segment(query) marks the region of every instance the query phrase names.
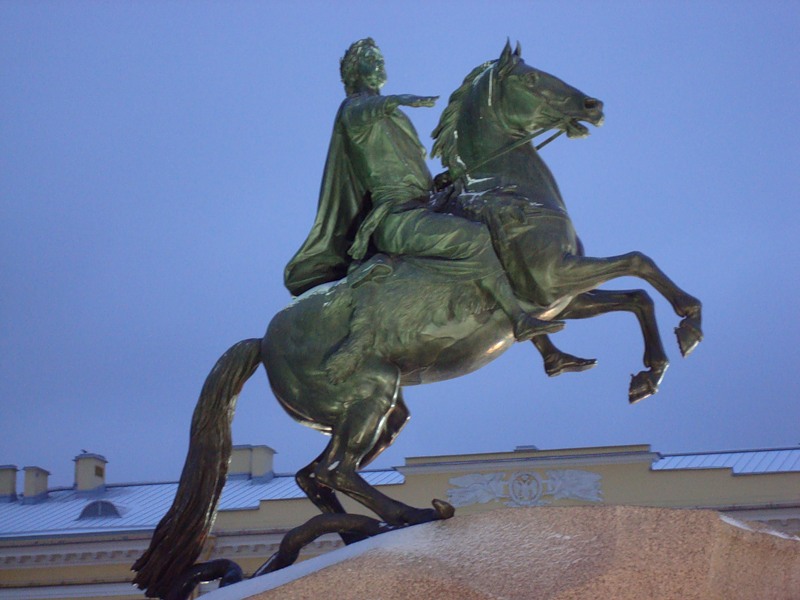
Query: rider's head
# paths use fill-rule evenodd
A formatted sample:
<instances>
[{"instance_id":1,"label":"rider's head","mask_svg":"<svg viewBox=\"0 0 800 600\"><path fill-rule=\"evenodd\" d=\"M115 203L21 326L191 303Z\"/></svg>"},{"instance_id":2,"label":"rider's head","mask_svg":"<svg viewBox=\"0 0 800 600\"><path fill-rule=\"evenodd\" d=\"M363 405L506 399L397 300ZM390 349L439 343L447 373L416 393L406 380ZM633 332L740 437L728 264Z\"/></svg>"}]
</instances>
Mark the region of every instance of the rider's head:
<instances>
[{"instance_id":1,"label":"rider's head","mask_svg":"<svg viewBox=\"0 0 800 600\"><path fill-rule=\"evenodd\" d=\"M383 56L372 38L365 38L354 43L349 47L344 56L340 61L340 69L341 77L348 95L367 90L377 93L386 81L386 75Z\"/></svg>"}]
</instances>

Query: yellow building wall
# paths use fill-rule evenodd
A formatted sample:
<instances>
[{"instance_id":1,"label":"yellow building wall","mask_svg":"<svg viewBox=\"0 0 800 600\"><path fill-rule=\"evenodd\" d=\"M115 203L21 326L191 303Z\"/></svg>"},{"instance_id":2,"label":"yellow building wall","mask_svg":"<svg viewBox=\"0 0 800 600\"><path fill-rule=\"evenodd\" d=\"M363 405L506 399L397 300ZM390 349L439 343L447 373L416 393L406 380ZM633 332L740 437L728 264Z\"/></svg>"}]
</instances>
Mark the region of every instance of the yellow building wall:
<instances>
[{"instance_id":1,"label":"yellow building wall","mask_svg":"<svg viewBox=\"0 0 800 600\"><path fill-rule=\"evenodd\" d=\"M405 484L378 486L384 494L413 506L430 508L432 498L448 500L448 490L454 489L451 479L470 474L502 474L507 482L513 474L534 473L544 482L554 470L580 470L599 476L602 503L543 495L541 501L551 506L594 505L632 505L679 508L693 507L727 509L755 507L765 511L782 506L796 507L800 517L800 473L774 473L758 475L735 475L728 469L653 471L649 468L656 456L646 445L546 452L532 451L460 456L410 458L400 470L405 476ZM256 509L221 511L201 560L224 557L234 560L250 574L275 551L284 532L319 514L318 510L306 499L262 501ZM128 544L128 555L106 558L95 563L53 564L44 560L0 569L0 588L122 582L131 580L132 544L146 547L148 534L89 537L72 540L77 544ZM507 497L486 502L457 507L457 513L464 515L507 507ZM328 534L304 551L303 558L342 546L337 536ZM51 544L53 552L68 552L70 541L62 538L27 543L40 551ZM346 511L370 514L364 507L347 498L342 498ZM0 541L0 550L14 547L14 542ZM142 594L132 593L128 598L143 598Z\"/></svg>"}]
</instances>

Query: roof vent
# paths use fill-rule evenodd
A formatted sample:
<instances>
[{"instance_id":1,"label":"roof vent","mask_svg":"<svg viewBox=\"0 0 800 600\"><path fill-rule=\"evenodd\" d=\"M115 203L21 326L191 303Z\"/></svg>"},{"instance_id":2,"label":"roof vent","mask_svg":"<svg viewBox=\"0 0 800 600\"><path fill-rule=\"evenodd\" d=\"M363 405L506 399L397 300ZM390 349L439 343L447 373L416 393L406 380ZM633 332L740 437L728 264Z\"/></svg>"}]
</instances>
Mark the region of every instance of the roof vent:
<instances>
[{"instance_id":1,"label":"roof vent","mask_svg":"<svg viewBox=\"0 0 800 600\"><path fill-rule=\"evenodd\" d=\"M229 469L229 474L235 478L241 478L254 480L260 482L265 482L271 480L274 475L273 468L273 458L275 451L271 448L265 445L259 445L255 446L247 445L238 445L233 447L232 455L230 460Z\"/></svg>"},{"instance_id":2,"label":"roof vent","mask_svg":"<svg viewBox=\"0 0 800 600\"><path fill-rule=\"evenodd\" d=\"M85 452L75 457L75 489L79 492L102 492L105 488L105 466L107 463L106 458L98 454Z\"/></svg>"},{"instance_id":3,"label":"roof vent","mask_svg":"<svg viewBox=\"0 0 800 600\"><path fill-rule=\"evenodd\" d=\"M48 490L48 482L49 472L39 467L32 466L24 467L24 486L23 503L33 503L41 501L47 498Z\"/></svg>"},{"instance_id":4,"label":"roof vent","mask_svg":"<svg viewBox=\"0 0 800 600\"><path fill-rule=\"evenodd\" d=\"M78 518L80 520L96 518L119 517L121 516L119 511L113 503L103 500L97 500L86 505Z\"/></svg>"},{"instance_id":5,"label":"roof vent","mask_svg":"<svg viewBox=\"0 0 800 600\"><path fill-rule=\"evenodd\" d=\"M15 465L2 465L0 468L0 503L9 502L13 502L17 501L16 484L17 473L18 469Z\"/></svg>"}]
</instances>

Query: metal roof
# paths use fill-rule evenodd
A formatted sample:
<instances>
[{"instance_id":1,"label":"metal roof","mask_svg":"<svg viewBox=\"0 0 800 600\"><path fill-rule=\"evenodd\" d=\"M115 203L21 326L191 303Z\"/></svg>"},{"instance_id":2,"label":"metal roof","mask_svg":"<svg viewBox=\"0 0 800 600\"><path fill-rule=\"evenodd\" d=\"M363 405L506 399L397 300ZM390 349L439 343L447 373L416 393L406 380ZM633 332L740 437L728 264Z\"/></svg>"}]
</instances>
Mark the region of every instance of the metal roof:
<instances>
[{"instance_id":1,"label":"metal roof","mask_svg":"<svg viewBox=\"0 0 800 600\"><path fill-rule=\"evenodd\" d=\"M73 489L57 489L49 491L47 498L35 503L15 502L0 503L0 539L42 536L144 531L151 531L170 507L177 488L177 483L107 485L104 492L77 492ZM297 485L293 475L278 475L267 481L232 477L227 481L219 505L219 510L254 509L263 500L281 500L305 498L304 494ZM372 485L390 485L404 483L403 475L392 469L377 471L365 471L360 474ZM119 513L120 517L98 517L78 519L86 506L99 500L111 502Z\"/></svg>"},{"instance_id":2,"label":"metal roof","mask_svg":"<svg viewBox=\"0 0 800 600\"><path fill-rule=\"evenodd\" d=\"M44 536L144 531L151 531L171 505L178 483L167 483L154 483L107 485L105 491L95 493L77 492L71 488L50 490L46 498L38 502L0 502L0 540L5 539ZM651 464L653 471L729 468L736 475L794 472L800 472L800 447L663 455ZM226 511L258 508L260 501L300 499L306 497L297 485L292 475L277 475L270 480L248 479L233 476L228 479L220 501L219 510ZM394 469L361 472L370 485L395 485L404 483L404 476ZM87 505L98 500L112 502L120 517L97 517L78 519Z\"/></svg>"},{"instance_id":3,"label":"metal roof","mask_svg":"<svg viewBox=\"0 0 800 600\"><path fill-rule=\"evenodd\" d=\"M656 471L722 468L729 468L736 475L793 472L800 472L800 446L791 448L765 449L665 455L651 465L651 469Z\"/></svg>"}]
</instances>

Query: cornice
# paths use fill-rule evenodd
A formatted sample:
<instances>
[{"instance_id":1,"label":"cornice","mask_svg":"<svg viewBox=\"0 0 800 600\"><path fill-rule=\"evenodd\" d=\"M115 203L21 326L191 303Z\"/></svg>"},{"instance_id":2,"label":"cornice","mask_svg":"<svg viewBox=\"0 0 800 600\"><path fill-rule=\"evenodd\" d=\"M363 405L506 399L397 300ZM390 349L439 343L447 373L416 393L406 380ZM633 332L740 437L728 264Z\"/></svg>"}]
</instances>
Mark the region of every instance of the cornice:
<instances>
[{"instance_id":1,"label":"cornice","mask_svg":"<svg viewBox=\"0 0 800 600\"><path fill-rule=\"evenodd\" d=\"M268 533L242 533L235 535L220 535L215 540L213 549L210 555L209 559L224 558L248 558L255 557L267 559L278 550L286 531L278 532L272 531ZM304 547L303 554L319 554L344 546L337 534L326 534Z\"/></svg>"},{"instance_id":2,"label":"cornice","mask_svg":"<svg viewBox=\"0 0 800 600\"><path fill-rule=\"evenodd\" d=\"M502 459L492 458L457 461L441 463L437 462L425 463L395 467L404 476L428 474L472 472L482 471L489 472L521 469L570 468L605 465L624 464L636 464L641 463L649 465L660 458L659 453L651 452L635 451L621 453L542 456L512 457Z\"/></svg>"},{"instance_id":3,"label":"cornice","mask_svg":"<svg viewBox=\"0 0 800 600\"><path fill-rule=\"evenodd\" d=\"M118 539L116 540L54 543L50 544L24 544L12 547L0 547L0 568L37 568L67 565L75 566L88 565L106 565L132 562L147 549L150 539Z\"/></svg>"},{"instance_id":4,"label":"cornice","mask_svg":"<svg viewBox=\"0 0 800 600\"><path fill-rule=\"evenodd\" d=\"M75 542L69 541L57 541L45 544L30 543L13 546L0 547L0 569L50 568L60 566L87 566L131 564L148 548L149 537L132 538L125 537ZM212 548L209 558L229 558L233 559L255 557L266 559L278 550L280 542L287 531L270 530L269 532L258 531L228 535L224 534L212 535ZM304 549L304 554L319 554L341 547L342 543L336 534L323 535Z\"/></svg>"},{"instance_id":5,"label":"cornice","mask_svg":"<svg viewBox=\"0 0 800 600\"><path fill-rule=\"evenodd\" d=\"M0 600L37 600L74 598L79 599L87 598L135 596L142 596L141 592L130 583L100 583L98 584L90 584L55 586L46 586L11 588L0 588Z\"/></svg>"}]
</instances>

